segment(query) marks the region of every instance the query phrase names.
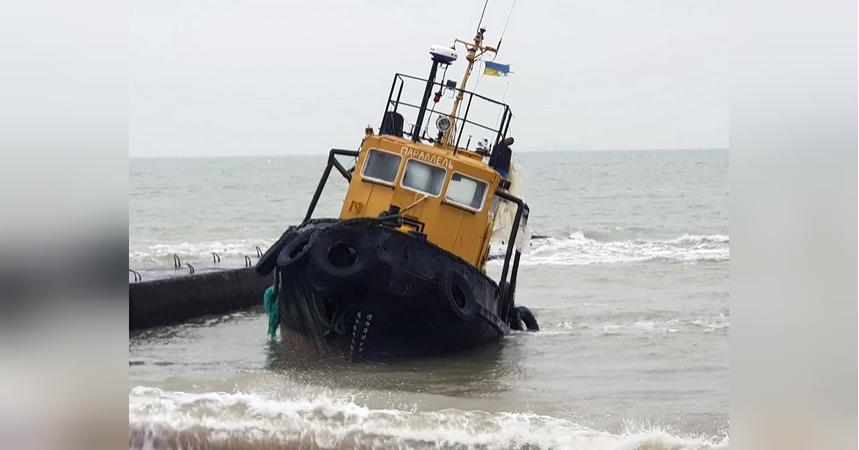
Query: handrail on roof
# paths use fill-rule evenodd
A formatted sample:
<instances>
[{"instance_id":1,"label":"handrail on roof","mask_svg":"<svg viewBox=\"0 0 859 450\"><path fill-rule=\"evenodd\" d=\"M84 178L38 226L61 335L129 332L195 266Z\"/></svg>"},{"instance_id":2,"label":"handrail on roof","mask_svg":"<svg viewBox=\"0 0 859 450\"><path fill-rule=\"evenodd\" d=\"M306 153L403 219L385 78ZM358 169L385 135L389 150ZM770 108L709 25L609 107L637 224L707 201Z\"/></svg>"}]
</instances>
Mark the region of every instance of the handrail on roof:
<instances>
[{"instance_id":1,"label":"handrail on roof","mask_svg":"<svg viewBox=\"0 0 859 450\"><path fill-rule=\"evenodd\" d=\"M472 95L500 106L510 107L507 104L484 96L475 92L457 88L450 88L458 92L461 92ZM394 77L403 77L411 79L418 81L427 82L427 79L405 74L400 73L396 73ZM438 82L433 81L432 84L448 88L445 84Z\"/></svg>"},{"instance_id":2,"label":"handrail on roof","mask_svg":"<svg viewBox=\"0 0 859 450\"><path fill-rule=\"evenodd\" d=\"M492 99L477 93L456 87L450 87L444 83L433 80L430 85L452 90L469 96L467 105L464 114L451 117L454 121L463 124L458 129L454 148L458 148L465 129L466 124L478 127L495 134L493 147L506 137L510 122L514 116L508 104ZM474 97L501 108L500 124L495 128L467 119ZM395 113L400 105L420 110L420 106L401 101L402 93L406 80L412 80L424 83L429 83L428 79L400 73L396 73L393 80L385 110L386 115L392 108ZM438 111L437 115L447 115ZM399 81L399 90L396 89Z\"/></svg>"},{"instance_id":3,"label":"handrail on roof","mask_svg":"<svg viewBox=\"0 0 859 450\"><path fill-rule=\"evenodd\" d=\"M480 127L489 131L495 132L499 131L499 130L465 119L466 118L455 117L455 119L475 126ZM396 104L413 108L420 108L420 106L400 101L401 102L396 102L392 100L389 104ZM447 116L447 114L442 112L436 112L436 114L441 115Z\"/></svg>"}]
</instances>

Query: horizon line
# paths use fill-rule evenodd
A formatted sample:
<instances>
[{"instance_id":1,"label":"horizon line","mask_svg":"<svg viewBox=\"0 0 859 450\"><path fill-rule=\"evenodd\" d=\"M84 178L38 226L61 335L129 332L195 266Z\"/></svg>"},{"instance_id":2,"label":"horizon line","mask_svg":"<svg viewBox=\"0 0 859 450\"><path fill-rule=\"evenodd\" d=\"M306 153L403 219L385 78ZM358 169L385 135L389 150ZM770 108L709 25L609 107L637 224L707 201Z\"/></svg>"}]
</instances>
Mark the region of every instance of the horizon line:
<instances>
[{"instance_id":1,"label":"horizon line","mask_svg":"<svg viewBox=\"0 0 859 450\"><path fill-rule=\"evenodd\" d=\"M253 158L270 157L283 157L324 156L328 153L272 153L250 154L223 154L201 155L127 155L129 160L142 159L180 159L225 158L242 158L249 157ZM580 149L558 150L543 150L519 151L518 154L527 153L586 153L609 152L658 152L681 151L724 151L729 150L729 147L701 147L697 148L663 148L641 149Z\"/></svg>"}]
</instances>

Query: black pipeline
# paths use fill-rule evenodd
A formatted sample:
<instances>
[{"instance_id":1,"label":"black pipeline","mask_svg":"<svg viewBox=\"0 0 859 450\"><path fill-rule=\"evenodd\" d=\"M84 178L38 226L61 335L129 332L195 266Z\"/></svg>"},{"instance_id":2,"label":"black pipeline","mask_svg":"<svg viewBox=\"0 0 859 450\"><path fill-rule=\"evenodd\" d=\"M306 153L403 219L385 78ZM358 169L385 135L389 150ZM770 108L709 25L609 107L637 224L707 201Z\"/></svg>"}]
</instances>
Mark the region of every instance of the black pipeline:
<instances>
[{"instance_id":1,"label":"black pipeline","mask_svg":"<svg viewBox=\"0 0 859 450\"><path fill-rule=\"evenodd\" d=\"M180 323L192 318L212 314L220 314L255 305L261 304L263 291L272 284L272 275L261 276L251 267L236 269L230 269L185 276L129 283L129 330Z\"/></svg>"}]
</instances>

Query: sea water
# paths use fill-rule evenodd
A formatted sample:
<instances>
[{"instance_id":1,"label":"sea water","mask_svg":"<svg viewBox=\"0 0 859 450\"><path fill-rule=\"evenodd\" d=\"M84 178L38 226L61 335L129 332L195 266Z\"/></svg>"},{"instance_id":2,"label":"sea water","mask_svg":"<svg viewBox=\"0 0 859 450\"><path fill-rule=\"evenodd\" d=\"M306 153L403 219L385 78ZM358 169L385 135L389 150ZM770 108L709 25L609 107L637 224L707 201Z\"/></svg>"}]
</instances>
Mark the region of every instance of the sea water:
<instances>
[{"instance_id":1,"label":"sea water","mask_svg":"<svg viewBox=\"0 0 859 450\"><path fill-rule=\"evenodd\" d=\"M727 150L696 151L526 152L515 156L521 179L520 194L531 207L529 228L533 236L520 268L516 302L531 308L541 325L540 332L515 332L494 344L455 355L375 363L349 364L302 353L266 338L267 321L260 308L132 333L129 346L129 445L133 448L472 448L703 449L728 447L728 286L729 246L727 206ZM223 265L242 266L245 254L256 260L256 246L265 250L288 225L301 222L325 164L325 155L232 158L146 159L130 161L129 226L129 267L136 269L172 269L173 253L195 266L212 265L212 251L221 256ZM334 171L314 216L337 216L347 183ZM490 261L489 273L497 273L501 261Z\"/></svg>"}]
</instances>

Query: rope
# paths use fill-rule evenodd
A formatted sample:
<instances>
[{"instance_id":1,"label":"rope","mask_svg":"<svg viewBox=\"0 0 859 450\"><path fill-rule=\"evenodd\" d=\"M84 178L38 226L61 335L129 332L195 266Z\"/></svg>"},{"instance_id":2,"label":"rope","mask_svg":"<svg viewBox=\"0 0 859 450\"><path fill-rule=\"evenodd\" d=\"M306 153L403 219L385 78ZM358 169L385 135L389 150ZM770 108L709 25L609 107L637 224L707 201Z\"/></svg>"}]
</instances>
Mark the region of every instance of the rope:
<instances>
[{"instance_id":1,"label":"rope","mask_svg":"<svg viewBox=\"0 0 859 450\"><path fill-rule=\"evenodd\" d=\"M264 309L268 316L268 335L273 342L276 338L276 333L280 323L280 307L277 294L275 294L276 287L278 284L279 278L276 269L276 274L274 277L274 284L270 286L264 291L263 298Z\"/></svg>"},{"instance_id":2,"label":"rope","mask_svg":"<svg viewBox=\"0 0 859 450\"><path fill-rule=\"evenodd\" d=\"M475 80L475 83L473 88L472 89L473 92L476 92L480 81L483 78L485 69L485 61L484 64L484 71L479 72Z\"/></svg>"},{"instance_id":3,"label":"rope","mask_svg":"<svg viewBox=\"0 0 859 450\"><path fill-rule=\"evenodd\" d=\"M505 103L508 90L510 82L508 77L504 77L508 79L507 80L504 93L502 97L502 99L501 103ZM498 117L496 121L496 128L499 127L502 115L504 112L503 108L499 113Z\"/></svg>"}]
</instances>

